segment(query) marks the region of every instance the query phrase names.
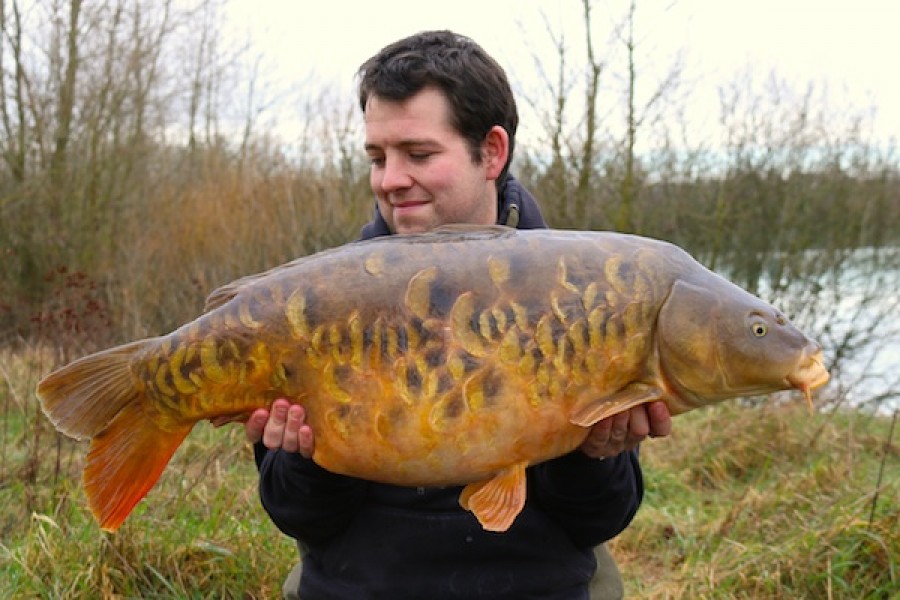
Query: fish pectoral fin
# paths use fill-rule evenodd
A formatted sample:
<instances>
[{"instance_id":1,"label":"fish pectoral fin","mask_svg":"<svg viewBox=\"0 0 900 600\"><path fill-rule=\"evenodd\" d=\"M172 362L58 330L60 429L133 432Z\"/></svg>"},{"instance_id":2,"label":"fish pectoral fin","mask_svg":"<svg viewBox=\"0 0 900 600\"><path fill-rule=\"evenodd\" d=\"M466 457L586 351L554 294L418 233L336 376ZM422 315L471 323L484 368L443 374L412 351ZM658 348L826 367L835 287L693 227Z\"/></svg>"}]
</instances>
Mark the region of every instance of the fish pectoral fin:
<instances>
[{"instance_id":1,"label":"fish pectoral fin","mask_svg":"<svg viewBox=\"0 0 900 600\"><path fill-rule=\"evenodd\" d=\"M606 418L623 412L641 404L663 399L663 393L658 387L641 384L632 384L612 395L595 399L579 407L570 417L570 423L584 427L589 427Z\"/></svg>"},{"instance_id":2,"label":"fish pectoral fin","mask_svg":"<svg viewBox=\"0 0 900 600\"><path fill-rule=\"evenodd\" d=\"M145 413L140 403L132 403L122 409L105 430L94 437L91 442L83 474L83 483L90 508L103 530L112 532L118 528L136 505L155 484L177 448L192 429L193 423L174 428L164 429L157 426Z\"/></svg>"},{"instance_id":3,"label":"fish pectoral fin","mask_svg":"<svg viewBox=\"0 0 900 600\"><path fill-rule=\"evenodd\" d=\"M489 480L469 484L462 491L459 501L462 507L472 512L486 531L506 532L524 507L526 496L526 469L528 463L523 461L505 469Z\"/></svg>"}]
</instances>

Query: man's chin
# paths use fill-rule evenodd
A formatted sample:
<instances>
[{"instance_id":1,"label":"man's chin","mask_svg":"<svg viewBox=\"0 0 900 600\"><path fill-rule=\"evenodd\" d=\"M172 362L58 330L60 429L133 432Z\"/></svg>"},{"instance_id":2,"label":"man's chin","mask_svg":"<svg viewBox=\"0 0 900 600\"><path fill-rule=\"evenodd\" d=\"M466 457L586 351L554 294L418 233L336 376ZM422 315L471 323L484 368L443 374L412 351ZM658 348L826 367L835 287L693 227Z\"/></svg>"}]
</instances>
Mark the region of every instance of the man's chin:
<instances>
[{"instance_id":1,"label":"man's chin","mask_svg":"<svg viewBox=\"0 0 900 600\"><path fill-rule=\"evenodd\" d=\"M404 206L394 206L391 212L395 233L405 234L416 233L423 233L431 230L440 224L434 212L434 208L432 204L427 202L411 203Z\"/></svg>"},{"instance_id":2,"label":"man's chin","mask_svg":"<svg viewBox=\"0 0 900 600\"><path fill-rule=\"evenodd\" d=\"M404 219L395 223L394 232L398 234L415 234L428 232L439 225L429 221L425 221L418 219Z\"/></svg>"}]
</instances>

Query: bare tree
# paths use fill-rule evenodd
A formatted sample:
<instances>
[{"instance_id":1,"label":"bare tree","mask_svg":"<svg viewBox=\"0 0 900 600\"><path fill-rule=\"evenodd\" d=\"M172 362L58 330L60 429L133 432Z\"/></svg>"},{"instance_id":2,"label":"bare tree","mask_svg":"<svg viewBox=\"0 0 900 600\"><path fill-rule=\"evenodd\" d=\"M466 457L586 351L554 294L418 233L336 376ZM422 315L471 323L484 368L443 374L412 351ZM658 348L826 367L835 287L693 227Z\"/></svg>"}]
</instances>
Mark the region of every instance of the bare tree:
<instances>
[{"instance_id":1,"label":"bare tree","mask_svg":"<svg viewBox=\"0 0 900 600\"><path fill-rule=\"evenodd\" d=\"M11 4L12 18L10 23L5 0L0 2L0 57L0 119L2 117L3 137L6 141L2 149L2 155L14 181L21 184L26 176L27 139L26 135L27 129L24 125L26 121L26 97L28 84L22 58L22 22L18 2L13 0ZM11 52L11 59L14 74L12 80L8 81L6 71L6 60L7 52Z\"/></svg>"},{"instance_id":2,"label":"bare tree","mask_svg":"<svg viewBox=\"0 0 900 600\"><path fill-rule=\"evenodd\" d=\"M539 95L526 92L523 96L531 107L541 116L549 148L549 159L540 185L547 187L548 208L555 221L578 227L610 226L620 231L634 231L639 228L636 205L643 185L638 150L639 138L664 112L678 87L681 69L678 59L665 70L661 78L652 81L646 59L642 59L637 32L637 5L635 1L629 3L626 15L612 29L612 40L605 45L604 60L598 57L598 27L595 21L595 3L590 0L581 0L583 56L575 59L563 33L556 33L544 16L545 28L554 45L556 74L548 75L543 58L535 54L533 58L543 85ZM618 73L623 73L620 88L614 88L607 82ZM648 80L652 86L649 94L639 94L639 86L646 89ZM599 219L604 213L608 222L601 223Z\"/></svg>"},{"instance_id":3,"label":"bare tree","mask_svg":"<svg viewBox=\"0 0 900 600\"><path fill-rule=\"evenodd\" d=\"M585 29L586 64L584 140L580 155L577 184L575 195L575 223L584 223L586 219L587 207L593 195L592 175L595 167L595 163L597 128L597 107L599 91L600 78L604 65L595 58L591 20L591 0L582 0L583 13Z\"/></svg>"},{"instance_id":4,"label":"bare tree","mask_svg":"<svg viewBox=\"0 0 900 600\"><path fill-rule=\"evenodd\" d=\"M555 223L561 223L571 220L571 173L569 133L567 124L568 100L575 86L574 79L569 72L567 57L569 50L567 46L564 29L557 32L550 23L546 14L542 10L541 15L546 33L555 51L555 72L548 72L546 59L534 51L531 56L533 66L541 84L536 93L530 88L519 87L517 93L537 115L537 121L543 129L549 151L541 148L527 159L535 162L543 175L543 188L547 197L553 200L547 202L544 207L551 221Z\"/></svg>"},{"instance_id":5,"label":"bare tree","mask_svg":"<svg viewBox=\"0 0 900 600\"><path fill-rule=\"evenodd\" d=\"M598 109L600 81L605 64L596 58L591 20L592 6L590 0L582 0L584 53L583 67L570 68L570 52L564 31L556 32L546 15L542 13L546 32L555 50L555 73L548 73L545 59L537 53L531 54L536 71L543 84L539 94L535 95L529 90L521 90L520 94L538 115L545 132L549 148L549 156L537 158L546 164L544 182L551 200L547 207L554 222L586 225L588 208L594 199L593 183L598 142ZM577 89L582 93L584 113L573 118L572 110L580 110L571 106L569 101ZM583 71L583 85L578 86L575 71Z\"/></svg>"},{"instance_id":6,"label":"bare tree","mask_svg":"<svg viewBox=\"0 0 900 600\"><path fill-rule=\"evenodd\" d=\"M68 21L64 26L68 28L62 32L65 42L65 54L58 57L59 65L62 76L58 86L58 98L56 108L57 113L54 137L54 147L50 161L50 179L53 190L57 193L61 189L66 177L67 153L71 135L72 118L75 104L75 92L76 80L79 73L79 21L81 13L82 0L70 0Z\"/></svg>"},{"instance_id":7,"label":"bare tree","mask_svg":"<svg viewBox=\"0 0 900 600\"><path fill-rule=\"evenodd\" d=\"M618 173L618 205L613 213L612 224L616 230L629 232L639 230L635 209L642 184L637 154L638 138L649 121L661 113L680 83L682 65L678 58L665 70L663 76L652 85L648 94L639 97L638 90L643 68L639 55L641 43L636 34L637 0L630 1L624 20L616 27L615 38L624 50L625 70L623 95L624 99L624 137L620 145L621 150L620 165L613 171Z\"/></svg>"}]
</instances>

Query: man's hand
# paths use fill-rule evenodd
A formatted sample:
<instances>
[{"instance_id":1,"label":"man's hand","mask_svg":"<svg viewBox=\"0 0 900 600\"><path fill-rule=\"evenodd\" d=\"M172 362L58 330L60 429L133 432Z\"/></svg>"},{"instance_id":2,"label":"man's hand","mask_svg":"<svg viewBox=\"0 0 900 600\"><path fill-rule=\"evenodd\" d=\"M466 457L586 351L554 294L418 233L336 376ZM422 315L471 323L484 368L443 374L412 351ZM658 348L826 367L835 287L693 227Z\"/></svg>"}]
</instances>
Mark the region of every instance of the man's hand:
<instances>
[{"instance_id":1,"label":"man's hand","mask_svg":"<svg viewBox=\"0 0 900 600\"><path fill-rule=\"evenodd\" d=\"M245 424L245 432L247 440L252 443L262 442L268 449L276 449L280 448L288 452L298 452L306 458L311 458L314 450L314 436L311 428L305 421L305 411L302 406L291 403L284 399L278 399L272 405L270 410L260 409L253 412Z\"/></svg>"},{"instance_id":2,"label":"man's hand","mask_svg":"<svg viewBox=\"0 0 900 600\"><path fill-rule=\"evenodd\" d=\"M653 437L665 437L671 433L671 416L664 402L658 401L647 404L640 405L620 414L607 418L593 425L587 438L579 448L591 458L604 458L613 456L635 447L648 436Z\"/></svg>"}]
</instances>

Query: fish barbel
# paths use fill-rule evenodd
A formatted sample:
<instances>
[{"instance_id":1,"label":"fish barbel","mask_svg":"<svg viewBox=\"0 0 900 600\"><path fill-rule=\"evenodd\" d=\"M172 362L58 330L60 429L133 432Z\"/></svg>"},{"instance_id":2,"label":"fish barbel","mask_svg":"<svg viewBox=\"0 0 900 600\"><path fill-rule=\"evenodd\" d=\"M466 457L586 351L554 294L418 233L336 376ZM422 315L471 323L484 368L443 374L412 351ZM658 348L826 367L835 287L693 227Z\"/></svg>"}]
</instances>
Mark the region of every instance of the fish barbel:
<instances>
[{"instance_id":1,"label":"fish barbel","mask_svg":"<svg viewBox=\"0 0 900 600\"><path fill-rule=\"evenodd\" d=\"M167 335L130 343L86 356L48 375L37 387L44 412L63 434L91 441L82 478L89 504L102 529L114 531L153 486L178 447L197 421L240 419L282 397L303 405L316 438L313 460L332 472L402 486L466 485L459 501L490 531L506 531L525 504L525 467L572 451L584 441L592 424L641 404L661 399L673 415L729 398L795 388L806 393L829 380L820 349L773 307L712 272L675 245L618 233L449 226L427 234L390 236L347 245L299 259L262 274L240 279L211 293L204 314Z\"/></svg>"}]
</instances>

